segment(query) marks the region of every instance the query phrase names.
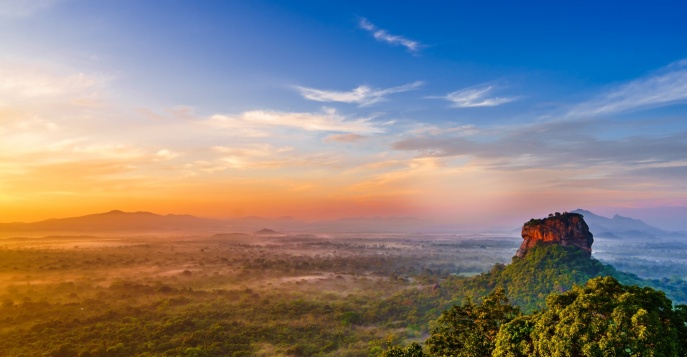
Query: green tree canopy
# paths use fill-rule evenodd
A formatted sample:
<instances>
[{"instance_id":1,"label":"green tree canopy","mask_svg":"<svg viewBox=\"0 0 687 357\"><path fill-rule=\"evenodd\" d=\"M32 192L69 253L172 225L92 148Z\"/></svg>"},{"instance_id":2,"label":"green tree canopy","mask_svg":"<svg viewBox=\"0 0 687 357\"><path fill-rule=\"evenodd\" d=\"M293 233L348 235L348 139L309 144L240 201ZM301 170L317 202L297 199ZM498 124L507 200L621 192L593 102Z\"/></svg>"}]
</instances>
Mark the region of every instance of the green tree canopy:
<instances>
[{"instance_id":1,"label":"green tree canopy","mask_svg":"<svg viewBox=\"0 0 687 357\"><path fill-rule=\"evenodd\" d=\"M460 356L469 357L489 356L500 357L587 357L620 356L676 357L687 356L687 305L673 305L663 292L647 287L625 286L612 277L598 277L590 280L583 286L575 286L568 292L550 294L546 300L546 309L527 315L520 314L519 308L510 304L503 289L494 289L479 305L468 301L443 312L426 343L426 352L416 343L405 348L393 347L384 354L388 357Z\"/></svg>"},{"instance_id":2,"label":"green tree canopy","mask_svg":"<svg viewBox=\"0 0 687 357\"><path fill-rule=\"evenodd\" d=\"M666 298L664 293L647 287L625 286L612 277L599 277L590 280L584 287L575 286L572 290L561 294L551 294L547 299L547 309L540 313L510 321L502 326L496 339L493 356L505 357L528 356L665 356L687 356L686 306L680 304L674 309L670 300Z\"/></svg>"},{"instance_id":3,"label":"green tree canopy","mask_svg":"<svg viewBox=\"0 0 687 357\"><path fill-rule=\"evenodd\" d=\"M408 346L404 348L402 347L395 346L386 351L383 355L385 357L426 357L427 355L423 353L422 347L417 343L413 342Z\"/></svg>"},{"instance_id":4,"label":"green tree canopy","mask_svg":"<svg viewBox=\"0 0 687 357\"><path fill-rule=\"evenodd\" d=\"M500 327L520 314L519 308L511 305L508 300L503 289L496 289L483 299L482 304L475 304L468 300L463 306L454 306L450 309L443 312L437 321L437 326L433 329L431 337L425 342L431 355L464 357L472 356L489 356L494 348L494 343Z\"/></svg>"}]
</instances>

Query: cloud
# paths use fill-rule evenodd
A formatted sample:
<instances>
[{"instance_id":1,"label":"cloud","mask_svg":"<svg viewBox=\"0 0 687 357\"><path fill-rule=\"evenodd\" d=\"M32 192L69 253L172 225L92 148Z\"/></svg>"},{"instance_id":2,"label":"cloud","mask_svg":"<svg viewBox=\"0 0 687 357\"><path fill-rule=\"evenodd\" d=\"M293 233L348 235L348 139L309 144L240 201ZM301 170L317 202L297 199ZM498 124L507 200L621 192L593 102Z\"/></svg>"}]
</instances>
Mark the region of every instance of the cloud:
<instances>
[{"instance_id":1,"label":"cloud","mask_svg":"<svg viewBox=\"0 0 687 357\"><path fill-rule=\"evenodd\" d=\"M99 97L99 93L109 79L103 77L79 72L62 70L52 67L41 65L35 65L5 60L0 60L0 105L16 105L22 103L49 102L66 104L77 107L90 106L97 103Z\"/></svg>"},{"instance_id":2,"label":"cloud","mask_svg":"<svg viewBox=\"0 0 687 357\"><path fill-rule=\"evenodd\" d=\"M269 144L255 144L241 147L229 146L217 146L213 147L213 150L226 155L241 157L269 157L277 154L294 151L292 147L283 147L275 148Z\"/></svg>"},{"instance_id":3,"label":"cloud","mask_svg":"<svg viewBox=\"0 0 687 357\"><path fill-rule=\"evenodd\" d=\"M635 176L651 177L655 179L657 178L663 180L672 180L679 181L683 182L685 177L687 177L687 163L682 163L682 165L657 166L653 167L647 167L635 170L630 171L628 174Z\"/></svg>"},{"instance_id":4,"label":"cloud","mask_svg":"<svg viewBox=\"0 0 687 357\"><path fill-rule=\"evenodd\" d=\"M451 102L451 107L458 108L485 107L494 107L514 101L517 98L511 97L489 97L489 93L493 90L493 86L486 86L488 87L464 89L452 92L445 96L441 97L429 97L432 98L438 98L445 99Z\"/></svg>"},{"instance_id":5,"label":"cloud","mask_svg":"<svg viewBox=\"0 0 687 357\"><path fill-rule=\"evenodd\" d=\"M216 146L212 148L221 155L218 165L224 168L240 169L259 168L276 168L281 167L284 163L282 154L290 152L294 149L290 147L284 147L276 148L268 144L253 144L242 146Z\"/></svg>"},{"instance_id":6,"label":"cloud","mask_svg":"<svg viewBox=\"0 0 687 357\"><path fill-rule=\"evenodd\" d=\"M171 160L179 156L180 154L174 151L167 149L161 149L156 152L155 156L155 160L158 161L162 161Z\"/></svg>"},{"instance_id":7,"label":"cloud","mask_svg":"<svg viewBox=\"0 0 687 357\"><path fill-rule=\"evenodd\" d=\"M590 117L670 105L687 102L687 60L682 60L673 63L651 74L616 87L594 99L576 106L567 113L566 117Z\"/></svg>"},{"instance_id":8,"label":"cloud","mask_svg":"<svg viewBox=\"0 0 687 357\"><path fill-rule=\"evenodd\" d=\"M399 45L404 47L412 53L417 53L423 46L419 42L397 35L393 35L389 34L386 30L377 28L375 25L370 22L365 18L361 18L359 21L359 27L363 29L372 33L374 38L378 41L387 43L391 45Z\"/></svg>"},{"instance_id":9,"label":"cloud","mask_svg":"<svg viewBox=\"0 0 687 357\"><path fill-rule=\"evenodd\" d=\"M256 143L239 146L216 146L212 149L221 156L211 165L212 170L238 169L236 170L257 169L277 169L285 167L303 167L307 166L320 168L327 166L335 166L339 161L339 157L321 153L308 154L294 152L294 148L289 146L276 147L269 144L263 144Z\"/></svg>"},{"instance_id":10,"label":"cloud","mask_svg":"<svg viewBox=\"0 0 687 357\"><path fill-rule=\"evenodd\" d=\"M687 161L687 132L679 132L664 136L655 136L636 134L602 139L601 134L610 131L621 131L623 127L613 127L612 123L589 121L557 121L543 123L476 130L473 135L466 136L454 133L431 135L414 135L396 142L392 146L395 150L416 151L422 157L471 157L480 165L496 170L523 170L535 168L545 169L566 168L610 167L614 166L632 168L646 167L653 165Z\"/></svg>"},{"instance_id":11,"label":"cloud","mask_svg":"<svg viewBox=\"0 0 687 357\"><path fill-rule=\"evenodd\" d=\"M324 102L332 102L355 103L365 106L380 102L385 100L387 95L397 93L409 91L417 89L425 83L421 81L416 81L405 85L383 89L375 89L365 86L360 86L348 92L324 90L297 86L295 87L304 98L315 101Z\"/></svg>"},{"instance_id":12,"label":"cloud","mask_svg":"<svg viewBox=\"0 0 687 357\"><path fill-rule=\"evenodd\" d=\"M335 134L327 136L322 141L328 143L331 142L346 143L350 143L357 142L362 140L367 137L361 135L355 134Z\"/></svg>"},{"instance_id":13,"label":"cloud","mask_svg":"<svg viewBox=\"0 0 687 357\"><path fill-rule=\"evenodd\" d=\"M380 133L384 131L368 118L362 118L350 119L337 113L334 109L326 108L320 113L296 112L286 112L259 110L249 111L236 115L213 115L208 122L217 127L236 129L255 129L263 127L289 127L309 131L321 131L342 132L364 134Z\"/></svg>"},{"instance_id":14,"label":"cloud","mask_svg":"<svg viewBox=\"0 0 687 357\"><path fill-rule=\"evenodd\" d=\"M436 135L452 133L457 136L465 136L474 135L479 132L474 125L466 125L446 127L442 127L435 125L431 125L421 124L417 128L409 130L412 135L424 135L422 134Z\"/></svg>"}]
</instances>

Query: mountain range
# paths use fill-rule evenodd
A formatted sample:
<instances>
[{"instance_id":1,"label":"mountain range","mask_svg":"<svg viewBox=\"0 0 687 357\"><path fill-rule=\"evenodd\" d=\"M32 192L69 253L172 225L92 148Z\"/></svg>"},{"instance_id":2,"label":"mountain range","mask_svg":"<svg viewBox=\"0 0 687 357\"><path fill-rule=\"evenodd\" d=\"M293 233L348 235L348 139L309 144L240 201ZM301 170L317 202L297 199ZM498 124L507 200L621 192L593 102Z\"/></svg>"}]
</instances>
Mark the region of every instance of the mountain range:
<instances>
[{"instance_id":1,"label":"mountain range","mask_svg":"<svg viewBox=\"0 0 687 357\"><path fill-rule=\"evenodd\" d=\"M359 217L313 222L302 222L291 217L267 218L255 216L231 219L217 219L203 218L190 215L161 215L149 212L125 212L118 210L108 212L68 218L54 219L26 223L20 222L0 223L0 231L3 235L39 233L57 234L68 233L150 233L154 232L167 233L194 233L255 232L265 228L280 232L337 232L362 233L456 232L458 227L410 217ZM577 209L571 212L582 214L595 237L628 239L652 237L665 237L686 238L685 234L665 231L637 219L616 215L611 218L607 218L582 209ZM521 233L518 227L517 234Z\"/></svg>"},{"instance_id":2,"label":"mountain range","mask_svg":"<svg viewBox=\"0 0 687 357\"><path fill-rule=\"evenodd\" d=\"M581 209L577 209L570 212L582 214L591 231L595 237L612 238L624 238L629 239L638 238L661 237L668 237L683 238L687 235L677 232L669 232L648 224L638 219L622 216L617 214L610 218L604 217L587 210Z\"/></svg>"},{"instance_id":3,"label":"mountain range","mask_svg":"<svg viewBox=\"0 0 687 357\"><path fill-rule=\"evenodd\" d=\"M433 222L412 218L398 217L383 218L379 217L369 218L347 218L335 220L312 222L302 222L291 217L269 218L257 217L253 216L233 219L214 219L204 218L188 215L161 215L149 212L125 212L118 210L108 212L68 218L54 219L26 223L22 222L0 223L0 233L10 234L27 233L83 233L104 232L108 233L193 232L253 232L263 229L269 229L278 232L310 231L323 232L401 232L422 231L432 226Z\"/></svg>"}]
</instances>

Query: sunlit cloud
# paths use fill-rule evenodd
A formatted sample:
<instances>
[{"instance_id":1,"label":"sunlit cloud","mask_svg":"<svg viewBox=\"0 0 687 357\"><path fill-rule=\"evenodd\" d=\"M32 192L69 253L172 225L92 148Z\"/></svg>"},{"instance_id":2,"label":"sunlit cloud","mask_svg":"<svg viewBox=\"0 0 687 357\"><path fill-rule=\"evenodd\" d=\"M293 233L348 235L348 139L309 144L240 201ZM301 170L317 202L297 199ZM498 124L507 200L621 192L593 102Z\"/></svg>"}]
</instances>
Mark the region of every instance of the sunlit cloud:
<instances>
[{"instance_id":1,"label":"sunlit cloud","mask_svg":"<svg viewBox=\"0 0 687 357\"><path fill-rule=\"evenodd\" d=\"M328 143L330 142L347 143L351 143L358 142L366 138L366 136L355 134L333 134L324 138L323 141Z\"/></svg>"},{"instance_id":2,"label":"sunlit cloud","mask_svg":"<svg viewBox=\"0 0 687 357\"><path fill-rule=\"evenodd\" d=\"M391 45L399 45L404 47L412 53L417 53L423 46L418 42L407 38L403 36L393 35L386 31L388 30L380 29L365 18L361 18L359 21L359 27L364 30L369 31L377 41L383 42L387 43Z\"/></svg>"},{"instance_id":3,"label":"sunlit cloud","mask_svg":"<svg viewBox=\"0 0 687 357\"><path fill-rule=\"evenodd\" d=\"M384 131L368 118L356 118L352 119L337 113L335 109L325 108L322 112L318 113L300 112L286 112L259 110L245 112L238 115L213 115L208 121L213 125L223 128L252 128L256 129L268 127L288 127L295 128L307 131L319 131L342 132L364 134L380 133Z\"/></svg>"},{"instance_id":4,"label":"sunlit cloud","mask_svg":"<svg viewBox=\"0 0 687 357\"><path fill-rule=\"evenodd\" d=\"M493 107L512 102L517 99L514 97L501 97L489 96L493 90L493 86L488 86L486 87L464 89L452 92L442 97L429 97L432 98L438 98L447 100L451 103L451 107L458 108L487 107Z\"/></svg>"},{"instance_id":5,"label":"sunlit cloud","mask_svg":"<svg viewBox=\"0 0 687 357\"><path fill-rule=\"evenodd\" d=\"M663 106L687 102L687 60L682 60L673 63L655 72L612 89L594 99L576 106L567 113L567 117L587 117L610 114Z\"/></svg>"},{"instance_id":6,"label":"sunlit cloud","mask_svg":"<svg viewBox=\"0 0 687 357\"><path fill-rule=\"evenodd\" d=\"M321 102L332 102L355 103L364 106L371 105L386 100L386 96L391 94L405 92L418 89L425 83L421 81L416 81L405 85L383 89L373 89L367 86L360 86L350 91L339 91L323 90L298 86L295 87L305 99Z\"/></svg>"},{"instance_id":7,"label":"sunlit cloud","mask_svg":"<svg viewBox=\"0 0 687 357\"><path fill-rule=\"evenodd\" d=\"M159 160L171 160L178 157L180 154L177 152L171 150L165 149L159 149L155 154L156 159Z\"/></svg>"},{"instance_id":8,"label":"sunlit cloud","mask_svg":"<svg viewBox=\"0 0 687 357\"><path fill-rule=\"evenodd\" d=\"M55 123L50 121L38 118L31 118L29 119L21 119L7 122L8 126L18 131L53 131L57 130L59 126Z\"/></svg>"},{"instance_id":9,"label":"sunlit cloud","mask_svg":"<svg viewBox=\"0 0 687 357\"><path fill-rule=\"evenodd\" d=\"M217 165L224 168L239 169L272 168L276 168L281 167L284 163L282 155L293 150L291 147L282 147L276 148L269 144L254 144L241 147L236 147L216 146L212 149L222 154Z\"/></svg>"},{"instance_id":10,"label":"sunlit cloud","mask_svg":"<svg viewBox=\"0 0 687 357\"><path fill-rule=\"evenodd\" d=\"M372 192L379 193L380 190L393 191L397 193L408 193L418 189L414 187L416 183L424 181L427 175L433 175L442 165L440 158L426 157L419 157L406 160L394 160L368 164L363 166L363 168L375 171L380 170L380 172L375 172L370 176L363 176L364 179L348 188L352 191L356 191L368 194Z\"/></svg>"},{"instance_id":11,"label":"sunlit cloud","mask_svg":"<svg viewBox=\"0 0 687 357\"><path fill-rule=\"evenodd\" d=\"M293 147L280 147L276 148L269 144L252 144L254 145L240 147L228 146L216 146L212 149L223 154L239 157L269 157L274 155L293 151Z\"/></svg>"},{"instance_id":12,"label":"sunlit cloud","mask_svg":"<svg viewBox=\"0 0 687 357\"><path fill-rule=\"evenodd\" d=\"M255 143L238 146L216 146L212 148L215 152L219 153L219 157L215 160L211 166L213 170L236 169L240 170L257 169L272 169L306 167L320 167L333 166L339 163L340 159L337 155L333 155L324 153L300 152L296 152L294 148L289 146L276 147L270 144L261 143ZM203 166L207 166L205 162Z\"/></svg>"},{"instance_id":13,"label":"sunlit cloud","mask_svg":"<svg viewBox=\"0 0 687 357\"><path fill-rule=\"evenodd\" d=\"M104 78L79 72L67 73L42 66L22 64L12 61L0 60L0 100L5 101L21 99L49 99L62 98L79 94L93 93L107 80Z\"/></svg>"}]
</instances>

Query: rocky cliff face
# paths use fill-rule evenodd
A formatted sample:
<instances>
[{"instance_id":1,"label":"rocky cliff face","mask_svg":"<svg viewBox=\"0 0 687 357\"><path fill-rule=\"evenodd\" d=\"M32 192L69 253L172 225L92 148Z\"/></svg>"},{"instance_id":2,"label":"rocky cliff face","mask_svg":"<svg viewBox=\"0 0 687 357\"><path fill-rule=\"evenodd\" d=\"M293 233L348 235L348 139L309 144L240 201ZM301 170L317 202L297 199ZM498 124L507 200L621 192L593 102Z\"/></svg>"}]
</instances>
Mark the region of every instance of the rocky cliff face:
<instances>
[{"instance_id":1,"label":"rocky cliff face","mask_svg":"<svg viewBox=\"0 0 687 357\"><path fill-rule=\"evenodd\" d=\"M593 241L593 236L588 227L581 214L571 213L557 214L544 219L532 219L523 226L521 234L524 240L520 248L515 255L518 257L524 257L529 249L539 244L556 244L564 246L575 246L586 252L588 256L591 256L591 248Z\"/></svg>"}]
</instances>

